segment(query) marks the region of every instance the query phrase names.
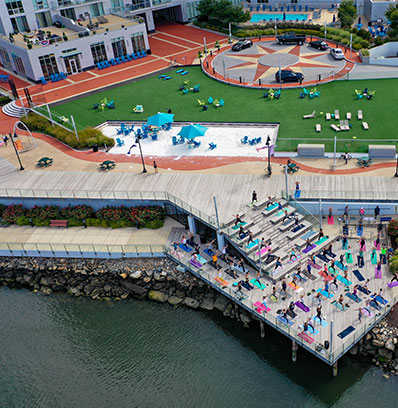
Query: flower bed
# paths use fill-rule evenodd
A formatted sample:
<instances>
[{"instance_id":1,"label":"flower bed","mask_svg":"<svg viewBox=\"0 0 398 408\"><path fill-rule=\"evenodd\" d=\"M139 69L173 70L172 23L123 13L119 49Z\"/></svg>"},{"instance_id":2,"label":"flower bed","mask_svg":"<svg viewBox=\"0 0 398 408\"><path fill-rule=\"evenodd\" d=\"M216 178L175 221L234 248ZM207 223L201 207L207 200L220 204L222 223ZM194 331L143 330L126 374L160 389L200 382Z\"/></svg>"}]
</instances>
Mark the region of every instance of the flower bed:
<instances>
[{"instance_id":1,"label":"flower bed","mask_svg":"<svg viewBox=\"0 0 398 408\"><path fill-rule=\"evenodd\" d=\"M51 220L68 220L68 227L79 226L83 226L85 221L87 226L92 226L108 228L132 227L157 229L162 227L164 223L165 213L164 208L160 206L114 207L109 206L101 209L95 212L92 208L86 205L70 206L62 208L54 205L44 206L38 206L28 209L19 204L15 204L8 206L0 205L0 217L5 222L9 224L43 226L49 226Z\"/></svg>"}]
</instances>

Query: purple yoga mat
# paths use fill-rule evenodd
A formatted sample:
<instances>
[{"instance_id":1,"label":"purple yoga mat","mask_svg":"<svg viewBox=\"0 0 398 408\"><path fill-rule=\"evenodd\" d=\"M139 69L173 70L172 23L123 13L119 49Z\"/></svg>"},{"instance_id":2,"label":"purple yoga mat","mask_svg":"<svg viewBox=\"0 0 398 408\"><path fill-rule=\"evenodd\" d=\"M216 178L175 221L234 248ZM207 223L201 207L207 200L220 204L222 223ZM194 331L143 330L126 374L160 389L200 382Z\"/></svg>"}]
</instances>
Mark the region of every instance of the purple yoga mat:
<instances>
[{"instance_id":1,"label":"purple yoga mat","mask_svg":"<svg viewBox=\"0 0 398 408\"><path fill-rule=\"evenodd\" d=\"M310 244L312 245L302 251L303 253L307 253L316 247L316 245L312 244Z\"/></svg>"},{"instance_id":2,"label":"purple yoga mat","mask_svg":"<svg viewBox=\"0 0 398 408\"><path fill-rule=\"evenodd\" d=\"M200 262L196 261L195 262L192 258L189 262L191 264L195 267L198 268L202 268L203 266Z\"/></svg>"},{"instance_id":3,"label":"purple yoga mat","mask_svg":"<svg viewBox=\"0 0 398 408\"><path fill-rule=\"evenodd\" d=\"M397 286L398 286L398 281L394 281L390 283L388 283L388 287L391 288Z\"/></svg>"},{"instance_id":4,"label":"purple yoga mat","mask_svg":"<svg viewBox=\"0 0 398 408\"><path fill-rule=\"evenodd\" d=\"M319 265L312 262L311 263L310 265L315 268L319 270L323 268Z\"/></svg>"},{"instance_id":5,"label":"purple yoga mat","mask_svg":"<svg viewBox=\"0 0 398 408\"><path fill-rule=\"evenodd\" d=\"M376 266L375 271L375 279L380 279L382 278L382 274L381 269L379 271Z\"/></svg>"},{"instance_id":6,"label":"purple yoga mat","mask_svg":"<svg viewBox=\"0 0 398 408\"><path fill-rule=\"evenodd\" d=\"M310 310L310 308L302 303L301 301L296 301L295 303L297 307L298 307L305 312L309 312Z\"/></svg>"}]
</instances>

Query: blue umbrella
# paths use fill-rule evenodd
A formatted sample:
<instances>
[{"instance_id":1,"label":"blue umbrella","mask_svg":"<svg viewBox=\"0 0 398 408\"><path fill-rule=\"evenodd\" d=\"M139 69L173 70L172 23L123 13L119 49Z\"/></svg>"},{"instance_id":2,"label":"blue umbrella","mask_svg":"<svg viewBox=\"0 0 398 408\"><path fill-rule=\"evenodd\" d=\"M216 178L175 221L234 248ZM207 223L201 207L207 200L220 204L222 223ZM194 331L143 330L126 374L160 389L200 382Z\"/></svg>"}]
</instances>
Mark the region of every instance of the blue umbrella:
<instances>
[{"instance_id":1,"label":"blue umbrella","mask_svg":"<svg viewBox=\"0 0 398 408\"><path fill-rule=\"evenodd\" d=\"M204 135L208 129L208 128L205 127L198 124L190 124L192 125L184 126L178 134L182 137L186 139L194 139L195 137L199 137L204 136Z\"/></svg>"},{"instance_id":2,"label":"blue umbrella","mask_svg":"<svg viewBox=\"0 0 398 408\"><path fill-rule=\"evenodd\" d=\"M165 124L174 122L174 114L162 113L158 113L152 116L147 119L147 125L149 126L153 126L160 127Z\"/></svg>"}]
</instances>

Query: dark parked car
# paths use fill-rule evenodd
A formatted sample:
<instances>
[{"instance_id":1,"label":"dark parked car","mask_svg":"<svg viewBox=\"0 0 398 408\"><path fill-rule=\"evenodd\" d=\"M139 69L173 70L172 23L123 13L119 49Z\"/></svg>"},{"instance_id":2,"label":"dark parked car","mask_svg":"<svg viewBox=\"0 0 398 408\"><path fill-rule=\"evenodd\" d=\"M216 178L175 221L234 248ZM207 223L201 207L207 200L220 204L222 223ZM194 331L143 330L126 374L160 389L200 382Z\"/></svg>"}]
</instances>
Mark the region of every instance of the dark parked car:
<instances>
[{"instance_id":1,"label":"dark parked car","mask_svg":"<svg viewBox=\"0 0 398 408\"><path fill-rule=\"evenodd\" d=\"M240 40L232 46L232 51L240 51L244 49L249 48L253 45L253 42L250 40Z\"/></svg>"},{"instance_id":2,"label":"dark parked car","mask_svg":"<svg viewBox=\"0 0 398 408\"><path fill-rule=\"evenodd\" d=\"M297 34L293 32L288 32L281 35L278 35L276 38L278 44L282 44L295 43L299 45L302 45L306 40L306 35L302 34Z\"/></svg>"},{"instance_id":3,"label":"dark parked car","mask_svg":"<svg viewBox=\"0 0 398 408\"><path fill-rule=\"evenodd\" d=\"M327 50L328 48L328 46L326 42L321 40L317 40L309 43L310 47L312 47L321 50Z\"/></svg>"},{"instance_id":4,"label":"dark parked car","mask_svg":"<svg viewBox=\"0 0 398 408\"><path fill-rule=\"evenodd\" d=\"M302 73L294 72L290 70L281 70L281 82L299 82L304 80L304 76ZM280 82L279 74L278 70L275 75L275 81Z\"/></svg>"}]
</instances>

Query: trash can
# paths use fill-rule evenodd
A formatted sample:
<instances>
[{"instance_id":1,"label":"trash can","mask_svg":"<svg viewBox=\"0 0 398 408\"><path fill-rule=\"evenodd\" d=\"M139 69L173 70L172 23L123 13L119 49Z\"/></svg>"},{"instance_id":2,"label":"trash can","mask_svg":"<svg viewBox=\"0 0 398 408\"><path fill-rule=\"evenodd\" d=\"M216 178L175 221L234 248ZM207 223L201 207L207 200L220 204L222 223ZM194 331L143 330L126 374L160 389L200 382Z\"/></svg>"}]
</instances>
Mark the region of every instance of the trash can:
<instances>
[{"instance_id":1,"label":"trash can","mask_svg":"<svg viewBox=\"0 0 398 408\"><path fill-rule=\"evenodd\" d=\"M93 152L98 152L98 145L97 144L93 144L92 146Z\"/></svg>"}]
</instances>

